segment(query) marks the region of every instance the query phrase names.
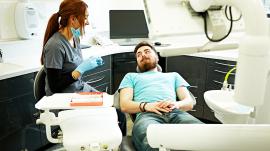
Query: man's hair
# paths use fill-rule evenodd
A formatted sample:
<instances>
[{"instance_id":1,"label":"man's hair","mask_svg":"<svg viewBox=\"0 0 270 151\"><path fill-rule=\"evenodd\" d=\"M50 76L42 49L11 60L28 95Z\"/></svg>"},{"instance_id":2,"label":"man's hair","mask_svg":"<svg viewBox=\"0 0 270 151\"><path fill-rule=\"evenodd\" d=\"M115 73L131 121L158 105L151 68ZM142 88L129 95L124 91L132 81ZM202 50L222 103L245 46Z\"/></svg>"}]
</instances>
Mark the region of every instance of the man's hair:
<instances>
[{"instance_id":1,"label":"man's hair","mask_svg":"<svg viewBox=\"0 0 270 151\"><path fill-rule=\"evenodd\" d=\"M136 56L137 51L140 47L147 46L149 46L158 56L158 54L154 46L153 46L149 43L145 41L143 41L138 44L136 46L134 50L135 56Z\"/></svg>"}]
</instances>

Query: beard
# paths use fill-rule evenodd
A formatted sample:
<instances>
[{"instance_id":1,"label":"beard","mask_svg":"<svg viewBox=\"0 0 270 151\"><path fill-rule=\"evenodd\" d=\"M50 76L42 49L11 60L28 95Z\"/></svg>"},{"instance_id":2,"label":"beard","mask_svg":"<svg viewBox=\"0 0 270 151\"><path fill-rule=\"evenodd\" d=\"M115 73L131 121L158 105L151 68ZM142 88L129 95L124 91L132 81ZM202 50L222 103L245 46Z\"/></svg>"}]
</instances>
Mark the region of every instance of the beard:
<instances>
[{"instance_id":1,"label":"beard","mask_svg":"<svg viewBox=\"0 0 270 151\"><path fill-rule=\"evenodd\" d=\"M145 72L153 69L157 67L157 60L155 59L153 60L146 58L140 62L142 63L140 64L138 64L138 69L139 67L140 72Z\"/></svg>"}]
</instances>

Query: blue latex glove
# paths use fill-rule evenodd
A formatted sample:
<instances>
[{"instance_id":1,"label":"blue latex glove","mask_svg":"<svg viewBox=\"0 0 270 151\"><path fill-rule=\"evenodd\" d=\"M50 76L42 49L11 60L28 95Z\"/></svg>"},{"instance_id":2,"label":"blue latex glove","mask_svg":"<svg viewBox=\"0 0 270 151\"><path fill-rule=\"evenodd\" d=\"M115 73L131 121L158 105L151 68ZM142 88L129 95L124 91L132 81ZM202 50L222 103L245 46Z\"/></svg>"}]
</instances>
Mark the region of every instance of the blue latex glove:
<instances>
[{"instance_id":1,"label":"blue latex glove","mask_svg":"<svg viewBox=\"0 0 270 151\"><path fill-rule=\"evenodd\" d=\"M103 61L104 60L100 57L95 57L93 56L89 58L81 63L75 70L79 71L81 74L82 74L87 71L95 68L99 66L104 64Z\"/></svg>"}]
</instances>

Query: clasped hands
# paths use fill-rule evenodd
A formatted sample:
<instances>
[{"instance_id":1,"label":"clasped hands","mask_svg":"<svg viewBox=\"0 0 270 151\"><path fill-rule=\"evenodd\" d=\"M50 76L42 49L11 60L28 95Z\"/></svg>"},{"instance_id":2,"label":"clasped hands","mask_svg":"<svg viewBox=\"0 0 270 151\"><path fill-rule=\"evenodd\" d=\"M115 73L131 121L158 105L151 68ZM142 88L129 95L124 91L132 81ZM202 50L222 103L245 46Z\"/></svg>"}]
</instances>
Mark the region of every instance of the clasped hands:
<instances>
[{"instance_id":1,"label":"clasped hands","mask_svg":"<svg viewBox=\"0 0 270 151\"><path fill-rule=\"evenodd\" d=\"M167 113L172 111L174 109L180 109L180 104L178 102L174 101L163 100L161 101L151 103L147 103L145 107L145 110L148 112L152 112L156 113L160 115L162 115L162 111L163 112Z\"/></svg>"}]
</instances>

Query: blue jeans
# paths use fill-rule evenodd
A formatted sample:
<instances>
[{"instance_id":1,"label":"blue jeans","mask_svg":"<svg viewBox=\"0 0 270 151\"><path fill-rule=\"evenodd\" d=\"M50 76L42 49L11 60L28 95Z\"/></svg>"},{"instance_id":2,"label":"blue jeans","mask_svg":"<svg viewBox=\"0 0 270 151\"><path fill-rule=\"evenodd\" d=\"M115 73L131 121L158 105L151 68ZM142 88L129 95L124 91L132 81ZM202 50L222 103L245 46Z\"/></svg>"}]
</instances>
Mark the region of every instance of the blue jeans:
<instances>
[{"instance_id":1,"label":"blue jeans","mask_svg":"<svg viewBox=\"0 0 270 151\"><path fill-rule=\"evenodd\" d=\"M175 109L172 112L168 113L163 113L163 115L159 115L155 113L149 112L145 112L140 114L135 120L132 132L132 140L135 146L138 151L158 151L157 147L156 149L150 147L147 140L146 133L147 127L151 124L178 124L176 123L183 124L203 124L202 122L191 115L189 113Z\"/></svg>"}]
</instances>

